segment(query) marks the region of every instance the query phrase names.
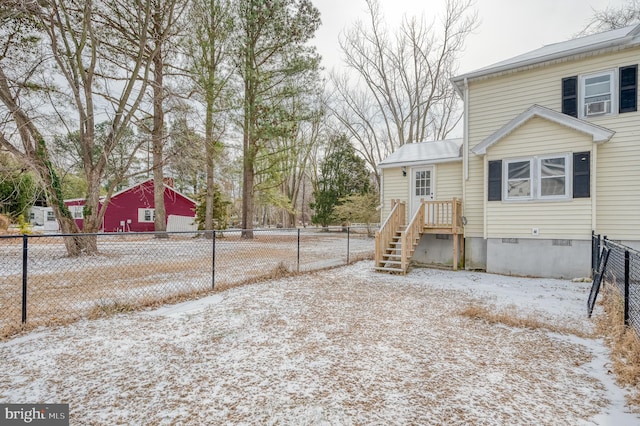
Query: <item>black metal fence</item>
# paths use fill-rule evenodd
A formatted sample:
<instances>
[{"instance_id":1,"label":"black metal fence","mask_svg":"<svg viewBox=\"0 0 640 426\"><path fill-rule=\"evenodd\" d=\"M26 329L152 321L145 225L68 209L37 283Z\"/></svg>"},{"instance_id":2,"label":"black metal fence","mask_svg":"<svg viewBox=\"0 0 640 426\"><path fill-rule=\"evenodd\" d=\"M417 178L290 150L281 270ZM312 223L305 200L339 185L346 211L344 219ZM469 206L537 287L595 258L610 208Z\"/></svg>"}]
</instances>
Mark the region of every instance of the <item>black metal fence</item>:
<instances>
[{"instance_id":1,"label":"black metal fence","mask_svg":"<svg viewBox=\"0 0 640 426\"><path fill-rule=\"evenodd\" d=\"M68 235L0 235L0 338L10 335L26 324L30 326L61 323L105 312L116 312L138 306L164 302L266 278L342 265L361 259L373 257L375 243L365 228L350 228L261 229L253 230L253 239L243 238L242 230L229 230L204 233L116 233L82 234L96 239L98 253L73 257L67 255L64 239L73 237Z\"/></svg>"},{"instance_id":2,"label":"black metal fence","mask_svg":"<svg viewBox=\"0 0 640 426\"><path fill-rule=\"evenodd\" d=\"M601 276L603 282L614 285L622 297L624 305L624 318L625 324L631 327L640 335L640 252L631 248L593 233L592 240L592 267L594 279L594 285L591 293L597 295L597 278ZM595 296L590 296L590 304L592 297L595 303ZM594 308L591 304L590 309Z\"/></svg>"}]
</instances>

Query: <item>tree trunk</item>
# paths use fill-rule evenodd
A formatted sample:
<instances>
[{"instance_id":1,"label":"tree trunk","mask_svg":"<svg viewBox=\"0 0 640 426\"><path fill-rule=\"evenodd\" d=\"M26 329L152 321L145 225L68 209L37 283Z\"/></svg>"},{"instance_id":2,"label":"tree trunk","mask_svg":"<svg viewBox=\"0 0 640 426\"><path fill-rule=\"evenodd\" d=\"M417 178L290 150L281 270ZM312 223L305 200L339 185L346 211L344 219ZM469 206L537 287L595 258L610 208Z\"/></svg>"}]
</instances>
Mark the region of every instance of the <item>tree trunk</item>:
<instances>
[{"instance_id":1,"label":"tree trunk","mask_svg":"<svg viewBox=\"0 0 640 426\"><path fill-rule=\"evenodd\" d=\"M242 210L243 213L242 218L242 238L253 239L254 235L253 230L254 204L254 179L253 160L248 152L251 149L245 149L244 167L243 176Z\"/></svg>"},{"instance_id":2,"label":"tree trunk","mask_svg":"<svg viewBox=\"0 0 640 426\"><path fill-rule=\"evenodd\" d=\"M208 92L207 97L207 108L205 124L205 138L206 160L206 184L205 207L205 230L213 230L213 213L214 191L214 155L213 126L213 100ZM205 233L207 236L212 234Z\"/></svg>"},{"instance_id":3,"label":"tree trunk","mask_svg":"<svg viewBox=\"0 0 640 426\"><path fill-rule=\"evenodd\" d=\"M154 70L153 93L153 111L154 109L152 134L153 156L154 200L155 215L154 224L155 232L165 233L167 221L164 199L164 179L163 168L164 122L163 99L163 58L162 51L159 47L157 53L153 58ZM159 11L156 11L156 15L154 15L154 31L159 38L161 33ZM157 237L162 236L166 236L166 234L156 234Z\"/></svg>"}]
</instances>

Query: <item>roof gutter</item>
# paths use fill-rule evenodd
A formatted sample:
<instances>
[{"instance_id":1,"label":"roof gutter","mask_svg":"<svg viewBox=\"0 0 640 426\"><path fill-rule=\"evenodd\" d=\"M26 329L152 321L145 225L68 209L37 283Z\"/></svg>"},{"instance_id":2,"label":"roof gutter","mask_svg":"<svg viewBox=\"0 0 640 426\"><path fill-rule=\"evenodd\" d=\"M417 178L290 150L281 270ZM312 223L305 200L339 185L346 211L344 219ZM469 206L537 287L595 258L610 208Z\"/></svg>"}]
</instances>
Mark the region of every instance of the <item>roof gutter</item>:
<instances>
[{"instance_id":1,"label":"roof gutter","mask_svg":"<svg viewBox=\"0 0 640 426\"><path fill-rule=\"evenodd\" d=\"M472 72L455 77L451 80L454 84L458 93L462 94L462 91L467 79L474 79L504 72L511 71L561 59L567 59L571 57L592 52L612 49L616 47L631 47L640 44L640 39L632 43L637 35L635 30L628 35L620 39L612 41L603 42L593 45L585 46L551 54L541 57L534 58L490 68Z\"/></svg>"},{"instance_id":2,"label":"roof gutter","mask_svg":"<svg viewBox=\"0 0 640 426\"><path fill-rule=\"evenodd\" d=\"M390 168L395 168L404 166L407 167L412 167L416 166L437 164L463 161L463 157L450 157L446 158L437 159L429 160L418 160L398 162L395 163L379 164L378 167L379 170Z\"/></svg>"}]
</instances>

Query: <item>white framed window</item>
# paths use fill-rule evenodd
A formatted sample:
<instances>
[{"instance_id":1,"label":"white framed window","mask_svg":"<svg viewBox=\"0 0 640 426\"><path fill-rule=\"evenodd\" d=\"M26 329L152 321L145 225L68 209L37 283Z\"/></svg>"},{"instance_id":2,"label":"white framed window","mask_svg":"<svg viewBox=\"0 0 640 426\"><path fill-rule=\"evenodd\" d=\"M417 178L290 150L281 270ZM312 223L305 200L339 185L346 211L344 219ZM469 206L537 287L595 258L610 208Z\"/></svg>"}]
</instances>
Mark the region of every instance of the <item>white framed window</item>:
<instances>
[{"instance_id":1,"label":"white framed window","mask_svg":"<svg viewBox=\"0 0 640 426\"><path fill-rule=\"evenodd\" d=\"M505 199L510 200L524 200L532 198L532 179L533 163L532 159L520 159L516 160L505 160L505 171L504 175L506 179L505 186Z\"/></svg>"},{"instance_id":2,"label":"white framed window","mask_svg":"<svg viewBox=\"0 0 640 426\"><path fill-rule=\"evenodd\" d=\"M580 76L579 83L580 102L579 105L580 117L584 118L611 114L617 111L617 100L616 91L617 86L615 69L594 73Z\"/></svg>"},{"instance_id":3,"label":"white framed window","mask_svg":"<svg viewBox=\"0 0 640 426\"><path fill-rule=\"evenodd\" d=\"M69 208L73 218L76 219L83 219L83 206L77 205L73 205L75 206L70 206Z\"/></svg>"},{"instance_id":4,"label":"white framed window","mask_svg":"<svg viewBox=\"0 0 640 426\"><path fill-rule=\"evenodd\" d=\"M56 221L56 219L53 211L47 211L46 214L46 221L51 222Z\"/></svg>"},{"instance_id":5,"label":"white framed window","mask_svg":"<svg viewBox=\"0 0 640 426\"><path fill-rule=\"evenodd\" d=\"M570 198L571 194L571 169L570 154L557 154L541 156L504 160L503 183L504 192L503 199L510 201L543 200L560 200Z\"/></svg>"},{"instance_id":6,"label":"white framed window","mask_svg":"<svg viewBox=\"0 0 640 426\"><path fill-rule=\"evenodd\" d=\"M539 185L537 185L537 196L541 199L569 198L569 154L561 156L555 156L541 157L537 159L537 170L539 174Z\"/></svg>"},{"instance_id":7,"label":"white framed window","mask_svg":"<svg viewBox=\"0 0 640 426\"><path fill-rule=\"evenodd\" d=\"M139 208L138 211L138 222L141 223L147 223L154 222L155 218L155 209L147 208Z\"/></svg>"}]
</instances>

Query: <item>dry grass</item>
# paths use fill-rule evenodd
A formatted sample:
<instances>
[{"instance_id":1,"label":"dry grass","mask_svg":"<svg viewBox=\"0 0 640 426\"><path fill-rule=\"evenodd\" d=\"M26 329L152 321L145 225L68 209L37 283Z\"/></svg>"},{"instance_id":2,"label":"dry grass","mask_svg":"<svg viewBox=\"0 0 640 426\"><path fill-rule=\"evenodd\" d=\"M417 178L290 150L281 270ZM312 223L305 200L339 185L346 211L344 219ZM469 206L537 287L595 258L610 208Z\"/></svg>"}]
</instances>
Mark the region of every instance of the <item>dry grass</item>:
<instances>
[{"instance_id":1,"label":"dry grass","mask_svg":"<svg viewBox=\"0 0 640 426\"><path fill-rule=\"evenodd\" d=\"M623 386L631 387L633 391L627 398L627 402L634 412L640 412L640 340L635 331L624 324L624 302L615 286L606 283L602 292L602 303L604 310L604 315L596 316L596 328L598 333L604 336L612 351L613 369L618 382Z\"/></svg>"},{"instance_id":2,"label":"dry grass","mask_svg":"<svg viewBox=\"0 0 640 426\"><path fill-rule=\"evenodd\" d=\"M0 215L0 231L7 231L8 228L10 224L10 221L8 217L4 215Z\"/></svg>"},{"instance_id":3,"label":"dry grass","mask_svg":"<svg viewBox=\"0 0 640 426\"><path fill-rule=\"evenodd\" d=\"M515 332L510 328L460 318L456 314L461 304L474 304L465 294L425 286L425 275L397 278L369 272L369 265L356 268L336 268L272 282L268 286L239 288L213 308L179 318L138 314L118 315L107 320L85 321L63 330L54 330L37 339L6 346L0 356L11 368L11 373L0 377L0 389L10 389L13 399L45 397L73 402L74 419L98 418L113 424L458 424L585 424L608 406L599 382L585 369L577 368L593 358L585 346L539 332ZM292 274L285 263L263 271L278 276ZM99 315L125 310L127 306L105 306ZM150 404L163 404L164 410L139 410Z\"/></svg>"},{"instance_id":4,"label":"dry grass","mask_svg":"<svg viewBox=\"0 0 640 426\"><path fill-rule=\"evenodd\" d=\"M67 324L83 317L94 318L122 311L124 305L144 308L199 297L210 293L212 288L212 271L215 267L215 291L221 291L229 288L297 274L297 260L301 271L319 270L344 265L343 248L344 236L301 235L301 251L297 259L296 235L278 235L262 234L251 240L242 239L238 232L225 232L219 240L213 265L209 246L200 239L172 237L166 246L148 235L126 236L110 236L102 242L99 256L82 256L70 262L66 256L58 238L37 238L29 241L28 322L26 326L21 323L22 278L17 268L9 269L3 276L3 286L0 292L0 339L39 325ZM1 258L7 265L21 263L20 251L12 249L23 242L17 238L3 240ZM351 247L350 263L372 257L371 249L362 254L363 240L358 240L359 244Z\"/></svg>"},{"instance_id":5,"label":"dry grass","mask_svg":"<svg viewBox=\"0 0 640 426\"><path fill-rule=\"evenodd\" d=\"M473 319L485 321L491 324L501 324L517 328L524 328L534 330L544 330L562 334L570 334L585 338L590 338L594 336L574 328L561 326L547 323L538 319L538 318L531 314L525 316L519 315L518 311L514 308L509 308L500 310L495 307L487 307L483 305L472 304L467 306L458 312L459 315Z\"/></svg>"}]
</instances>

